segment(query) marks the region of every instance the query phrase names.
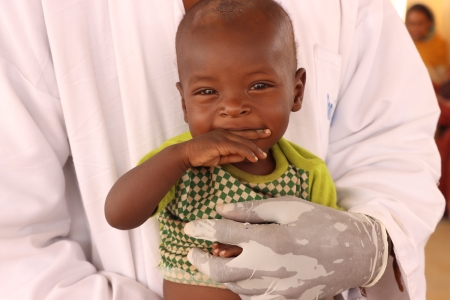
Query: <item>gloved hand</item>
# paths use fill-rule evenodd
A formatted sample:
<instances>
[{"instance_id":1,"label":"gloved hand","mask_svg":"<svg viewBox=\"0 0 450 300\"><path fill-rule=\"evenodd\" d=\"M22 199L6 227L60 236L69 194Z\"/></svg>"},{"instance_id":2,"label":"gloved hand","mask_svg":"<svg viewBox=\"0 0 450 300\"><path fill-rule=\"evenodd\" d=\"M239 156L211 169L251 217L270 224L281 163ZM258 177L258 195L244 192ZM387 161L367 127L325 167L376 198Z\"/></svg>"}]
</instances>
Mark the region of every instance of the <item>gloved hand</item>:
<instances>
[{"instance_id":1,"label":"gloved hand","mask_svg":"<svg viewBox=\"0 0 450 300\"><path fill-rule=\"evenodd\" d=\"M388 255L388 243L385 227L378 221L368 216L337 210L289 196L281 198L219 205L215 209L226 219L216 220L198 220L188 223L185 227L184 232L193 237L240 246L244 251L236 258L221 258L194 248L189 253L188 258L191 263L214 280L224 284L243 299L267 300L272 299L299 299L306 300L325 299L353 287L374 285L385 271Z\"/></svg>"}]
</instances>

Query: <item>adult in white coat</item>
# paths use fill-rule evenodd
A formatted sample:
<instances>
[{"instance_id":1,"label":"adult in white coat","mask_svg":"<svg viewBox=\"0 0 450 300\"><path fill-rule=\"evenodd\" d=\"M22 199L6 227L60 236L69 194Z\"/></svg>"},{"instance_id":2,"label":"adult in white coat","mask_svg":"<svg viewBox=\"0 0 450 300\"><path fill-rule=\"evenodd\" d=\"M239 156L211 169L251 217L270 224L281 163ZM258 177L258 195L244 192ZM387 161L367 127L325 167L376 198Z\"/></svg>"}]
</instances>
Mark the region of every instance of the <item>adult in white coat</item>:
<instances>
[{"instance_id":1,"label":"adult in white coat","mask_svg":"<svg viewBox=\"0 0 450 300\"><path fill-rule=\"evenodd\" d=\"M134 166L143 155L169 138L186 130L175 84L178 80L175 55L175 31L184 11L182 0L88 1L1 0L0 5L0 206L0 299L160 299L162 280L155 267L158 261L158 229L153 219L133 231L118 231L108 226L103 213L104 200L109 189L118 177ZM281 2L292 18L299 48L299 64L309 72L302 111L292 117L286 137L324 158L336 183L340 205L350 211L372 216L384 224L393 242L406 290L400 294L389 266L380 282L368 290L370 299L425 299L424 246L442 214L444 201L436 186L439 175L439 160L433 137L438 110L426 71L401 21L387 0L347 1L309 1L285 0Z\"/></svg>"}]
</instances>

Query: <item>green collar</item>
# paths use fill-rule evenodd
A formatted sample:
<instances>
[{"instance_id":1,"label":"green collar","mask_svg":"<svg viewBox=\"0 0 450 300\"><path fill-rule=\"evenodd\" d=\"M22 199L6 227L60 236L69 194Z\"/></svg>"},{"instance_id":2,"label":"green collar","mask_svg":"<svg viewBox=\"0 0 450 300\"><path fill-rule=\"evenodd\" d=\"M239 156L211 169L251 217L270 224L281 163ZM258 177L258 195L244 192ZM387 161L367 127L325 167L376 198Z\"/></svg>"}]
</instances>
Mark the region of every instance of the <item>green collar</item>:
<instances>
[{"instance_id":1,"label":"green collar","mask_svg":"<svg viewBox=\"0 0 450 300\"><path fill-rule=\"evenodd\" d=\"M264 183L271 182L281 177L286 171L288 167L288 161L285 155L280 147L277 143L270 149L276 163L276 167L274 171L270 174L266 175L258 175L250 174L239 169L230 164L221 165L221 168L237 179L241 181L252 183Z\"/></svg>"}]
</instances>

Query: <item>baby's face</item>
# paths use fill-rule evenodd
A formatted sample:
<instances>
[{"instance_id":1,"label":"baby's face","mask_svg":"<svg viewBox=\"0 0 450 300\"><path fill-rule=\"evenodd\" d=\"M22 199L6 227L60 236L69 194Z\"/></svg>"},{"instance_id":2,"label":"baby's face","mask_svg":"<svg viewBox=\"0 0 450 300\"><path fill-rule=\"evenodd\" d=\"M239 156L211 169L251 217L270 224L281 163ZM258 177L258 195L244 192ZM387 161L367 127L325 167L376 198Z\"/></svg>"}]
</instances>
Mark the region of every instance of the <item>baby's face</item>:
<instances>
[{"instance_id":1,"label":"baby's face","mask_svg":"<svg viewBox=\"0 0 450 300\"><path fill-rule=\"evenodd\" d=\"M182 44L184 51L178 56L180 81L177 85L182 98L185 120L189 125L190 131L194 137L216 129L240 130L257 129L270 129L272 133L270 138L253 141L264 151L268 151L284 134L288 125L290 112L300 110L305 78L303 69L294 72L296 66L291 66L287 63L286 52L282 48L282 44L271 26L265 26L264 22L248 21L248 18L240 18L230 28L230 24L211 24L206 27L196 28Z\"/></svg>"}]
</instances>

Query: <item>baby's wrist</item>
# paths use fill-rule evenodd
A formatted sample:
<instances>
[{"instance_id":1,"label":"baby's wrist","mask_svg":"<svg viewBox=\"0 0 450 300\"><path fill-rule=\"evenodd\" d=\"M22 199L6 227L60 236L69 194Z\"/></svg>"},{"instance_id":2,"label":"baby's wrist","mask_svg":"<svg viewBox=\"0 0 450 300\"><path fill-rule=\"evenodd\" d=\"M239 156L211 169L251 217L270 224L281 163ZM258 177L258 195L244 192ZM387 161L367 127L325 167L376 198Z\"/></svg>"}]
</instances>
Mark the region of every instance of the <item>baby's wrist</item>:
<instances>
[{"instance_id":1,"label":"baby's wrist","mask_svg":"<svg viewBox=\"0 0 450 300\"><path fill-rule=\"evenodd\" d=\"M178 166L183 172L193 167L192 166L190 162L187 148L188 144L188 141L182 143L176 144L172 146L175 151L174 156Z\"/></svg>"}]
</instances>

